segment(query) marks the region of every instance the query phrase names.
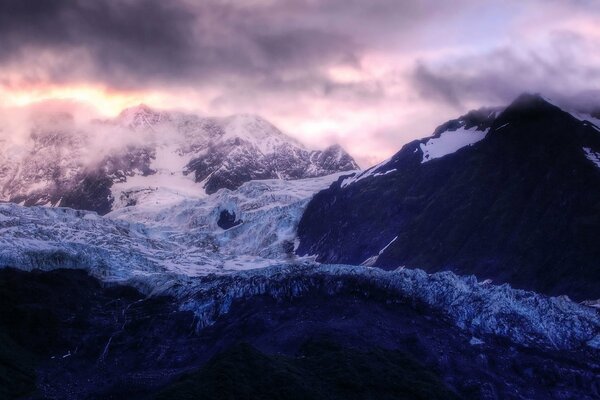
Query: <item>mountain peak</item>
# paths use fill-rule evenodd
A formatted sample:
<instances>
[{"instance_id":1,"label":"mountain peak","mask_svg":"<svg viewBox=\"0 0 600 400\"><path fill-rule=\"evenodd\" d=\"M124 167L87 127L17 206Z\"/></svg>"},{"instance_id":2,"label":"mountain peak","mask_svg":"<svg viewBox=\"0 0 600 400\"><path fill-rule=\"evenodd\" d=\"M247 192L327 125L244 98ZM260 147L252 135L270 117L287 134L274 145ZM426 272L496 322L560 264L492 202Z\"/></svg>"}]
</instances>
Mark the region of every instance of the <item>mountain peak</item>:
<instances>
[{"instance_id":1,"label":"mountain peak","mask_svg":"<svg viewBox=\"0 0 600 400\"><path fill-rule=\"evenodd\" d=\"M146 104L144 103L140 103L140 104L123 109L119 115L120 116L125 116L135 114L149 114L156 113L156 111Z\"/></svg>"},{"instance_id":2,"label":"mountain peak","mask_svg":"<svg viewBox=\"0 0 600 400\"><path fill-rule=\"evenodd\" d=\"M548 98L543 96L538 93L523 93L516 98L507 108L507 110L518 110L527 112L536 111L548 111L552 109L556 110L557 109L562 110L562 108Z\"/></svg>"},{"instance_id":3,"label":"mountain peak","mask_svg":"<svg viewBox=\"0 0 600 400\"><path fill-rule=\"evenodd\" d=\"M125 109L118 115L117 120L122 124L134 128L139 128L140 126L147 127L151 127L162 122L169 121L171 118L170 114L164 111L157 111L144 103L140 103L139 105L131 107Z\"/></svg>"},{"instance_id":4,"label":"mountain peak","mask_svg":"<svg viewBox=\"0 0 600 400\"><path fill-rule=\"evenodd\" d=\"M203 117L195 114L161 111L142 103L124 110L114 119L96 122L98 133L86 126L80 126L67 115L41 121L35 131L34 142L17 158L0 157L0 199L33 205L37 204L58 205L106 213L115 207L135 204L141 195L158 191L170 200L210 194L224 188L235 189L247 181L258 179L283 179L287 180L317 177L357 168L353 158L339 148L322 151L311 151L260 116L248 114L240 114L227 117ZM123 140L106 150L93 163L83 158L89 143L95 143L96 135L104 133L103 125L134 133L130 138L125 131ZM0 146L0 153L6 153L5 146Z\"/></svg>"},{"instance_id":5,"label":"mountain peak","mask_svg":"<svg viewBox=\"0 0 600 400\"><path fill-rule=\"evenodd\" d=\"M492 124L498 115L503 111L503 107L486 107L470 111L456 119L452 119L437 127L431 137L438 137L443 133L449 131L455 131L461 128L468 130L474 129L479 131L483 131L491 127Z\"/></svg>"},{"instance_id":6,"label":"mountain peak","mask_svg":"<svg viewBox=\"0 0 600 400\"><path fill-rule=\"evenodd\" d=\"M297 147L304 149L304 145L294 138L285 134L269 121L260 116L253 114L236 114L224 118L223 121L224 134L221 140L235 140L240 139L260 149L263 154L272 153L276 152L279 147L285 144L292 144Z\"/></svg>"},{"instance_id":7,"label":"mountain peak","mask_svg":"<svg viewBox=\"0 0 600 400\"><path fill-rule=\"evenodd\" d=\"M300 221L298 255L316 255L319 263L354 263L393 269L399 266L418 266L430 272L448 269L555 295L565 294L580 299L596 299L599 294L600 275L597 265L598 200L600 193L600 125L587 116L567 111L540 95L525 94L518 97L502 113L472 112L442 125L434 136L415 141L406 145L388 161L351 177L345 177L314 197ZM432 243L425 252L419 248L418 243Z\"/></svg>"},{"instance_id":8,"label":"mountain peak","mask_svg":"<svg viewBox=\"0 0 600 400\"><path fill-rule=\"evenodd\" d=\"M517 97L495 120L490 135L494 137L498 136L505 140L510 139L511 143L522 146L528 143L535 146L539 145L543 141L547 144L549 140L566 144L567 142L576 144L582 141L581 135L586 135L579 128L583 126L595 126L595 122L587 122L595 119L588 115L579 114L542 95L525 93Z\"/></svg>"}]
</instances>

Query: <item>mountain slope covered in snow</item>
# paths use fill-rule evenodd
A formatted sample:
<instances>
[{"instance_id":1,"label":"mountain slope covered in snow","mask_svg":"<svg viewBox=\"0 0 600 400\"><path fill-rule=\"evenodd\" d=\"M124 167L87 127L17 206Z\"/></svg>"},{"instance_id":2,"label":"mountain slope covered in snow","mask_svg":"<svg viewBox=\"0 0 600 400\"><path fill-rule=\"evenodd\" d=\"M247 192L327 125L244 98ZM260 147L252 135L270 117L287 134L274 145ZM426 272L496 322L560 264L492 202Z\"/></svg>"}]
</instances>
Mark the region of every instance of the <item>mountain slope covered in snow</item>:
<instances>
[{"instance_id":1,"label":"mountain slope covered in snow","mask_svg":"<svg viewBox=\"0 0 600 400\"><path fill-rule=\"evenodd\" d=\"M93 211L104 214L118 208L134 204L140 194L156 193L163 201L174 201L190 197L199 198L223 188L235 189L245 182L257 179L282 179L289 180L323 176L338 172L359 169L353 159L339 146L335 145L323 150L308 150L296 140L284 134L267 121L257 116L239 115L223 118L204 117L176 112L157 111L141 105L124 111L116 119L80 124L68 113L51 114L35 119L26 143L16 146L6 142L0 142L0 199L27 205L44 205L68 207Z\"/></svg>"}]
</instances>

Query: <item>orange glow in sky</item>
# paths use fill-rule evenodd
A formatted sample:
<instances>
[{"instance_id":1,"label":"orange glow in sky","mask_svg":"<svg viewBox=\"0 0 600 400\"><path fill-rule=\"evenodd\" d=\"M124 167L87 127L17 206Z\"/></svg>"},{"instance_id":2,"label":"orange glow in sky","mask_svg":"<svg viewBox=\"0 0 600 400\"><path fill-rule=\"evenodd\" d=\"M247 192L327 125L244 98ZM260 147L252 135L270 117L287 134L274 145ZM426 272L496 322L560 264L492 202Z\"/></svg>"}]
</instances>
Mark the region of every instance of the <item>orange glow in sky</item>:
<instances>
[{"instance_id":1,"label":"orange glow in sky","mask_svg":"<svg viewBox=\"0 0 600 400\"><path fill-rule=\"evenodd\" d=\"M125 108L144 102L149 103L161 103L158 95L152 93L138 92L128 92L105 88L101 86L85 84L80 85L44 86L38 86L23 88L0 88L1 105L5 107L19 107L42 102L48 100L66 100L75 101L93 107L96 111L105 116L115 116Z\"/></svg>"}]
</instances>

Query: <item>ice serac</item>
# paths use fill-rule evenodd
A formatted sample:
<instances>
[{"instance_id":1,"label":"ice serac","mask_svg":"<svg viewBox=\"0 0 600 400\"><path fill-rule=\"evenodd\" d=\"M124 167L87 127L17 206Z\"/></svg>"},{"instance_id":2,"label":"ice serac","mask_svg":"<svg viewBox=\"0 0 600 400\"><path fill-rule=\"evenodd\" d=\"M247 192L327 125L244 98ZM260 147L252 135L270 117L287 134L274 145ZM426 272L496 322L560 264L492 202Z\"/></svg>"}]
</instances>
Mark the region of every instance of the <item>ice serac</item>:
<instances>
[{"instance_id":1,"label":"ice serac","mask_svg":"<svg viewBox=\"0 0 600 400\"><path fill-rule=\"evenodd\" d=\"M30 205L62 206L93 211L104 214L121 207L130 206L143 194L154 197L155 201L173 202L192 197L200 198L224 188L236 189L246 182L257 179L281 179L290 180L324 176L339 172L359 169L353 159L338 145L322 150L309 150L264 119L253 115L237 115L223 118L203 117L192 114L154 110L144 104L125 110L114 119L81 124L65 113L38 118L31 131L29 144L17 147L5 141L0 143L0 200Z\"/></svg>"},{"instance_id":2,"label":"ice serac","mask_svg":"<svg viewBox=\"0 0 600 400\"><path fill-rule=\"evenodd\" d=\"M484 109L472 112L439 127L431 137L409 143L387 161L339 181L313 197L300 223L298 255L313 254L320 262L360 264L364 262L387 270L403 266L418 267L430 272L449 270L462 274L476 274L478 278L510 283L514 286L555 295L567 294L577 299L596 299L600 297L600 248L597 244L597 234L600 230L600 176L596 155L600 153L600 133L593 117L566 111L538 95L522 95L505 109Z\"/></svg>"},{"instance_id":3,"label":"ice serac","mask_svg":"<svg viewBox=\"0 0 600 400\"><path fill-rule=\"evenodd\" d=\"M271 188L254 186L256 181L241 186L249 190L244 194L232 194L219 200L220 208L204 203L192 208L190 204L157 213L147 209L132 213L103 217L91 212L61 208L25 207L13 204L0 204L0 267L16 267L26 270L84 269L97 278L132 285L148 296L173 296L180 310L194 312L196 329L201 330L227 314L235 302L267 297L277 301L309 298L316 292L331 298L348 295L362 297L394 307L408 304L417 309L426 308L468 334L482 339L500 337L522 345L548 349L582 350L597 353L600 339L600 318L596 308L576 303L565 297L550 297L501 285L478 281L474 276L462 277L450 272L429 274L417 269L401 269L394 271L346 265L319 265L309 260L293 258L293 220L300 217L294 210L306 200L298 200L293 190L274 192ZM243 222L226 230L218 226L219 214L227 208Z\"/></svg>"},{"instance_id":4,"label":"ice serac","mask_svg":"<svg viewBox=\"0 0 600 400\"><path fill-rule=\"evenodd\" d=\"M293 253L297 225L304 209L313 194L326 187L338 178L340 173L329 176L288 181L281 180L248 181L235 191L225 189L200 199L194 198L180 199L174 195L138 192L129 199L136 205L121 208L102 217L94 212L66 208L26 207L10 203L0 204L0 267L18 266L26 270L84 267L100 278L107 280L123 280L137 274L145 276L149 274L176 273L194 276L215 273L220 274L247 269L260 268L296 258ZM232 222L224 225L223 215L235 216Z\"/></svg>"},{"instance_id":5,"label":"ice serac","mask_svg":"<svg viewBox=\"0 0 600 400\"><path fill-rule=\"evenodd\" d=\"M420 271L405 270L394 272L346 266L288 265L230 276L194 278L168 277L162 285L152 276L161 292L183 296L149 296L125 285L104 285L81 271L66 270L25 272L0 268L1 308L4 349L2 360L10 382L25 382L32 391L38 381L36 395L45 398L183 398L206 398L206 392L215 394L209 398L347 399L350 389L356 398L383 398L408 393L404 398L449 399L569 398L595 399L600 368L594 333L599 323L593 311L563 299L553 299L477 282L471 277L461 278L448 273L428 275ZM274 365L258 354L246 358L236 351L240 342L257 348L277 361ZM9 398L19 398L24 385L9 384L2 388ZM449 389L440 394L431 378L435 377ZM162 389L167 385L173 389L167 395ZM26 357L28 349L38 357ZM289 363L292 356L299 362Z\"/></svg>"},{"instance_id":6,"label":"ice serac","mask_svg":"<svg viewBox=\"0 0 600 400\"><path fill-rule=\"evenodd\" d=\"M600 317L596 310L573 302L565 297L548 297L527 291L513 289L508 285L495 285L479 282L474 276L460 277L451 272L428 274L421 270L403 269L393 271L345 265L324 265L306 263L291 265L283 265L206 279L200 284L174 285L164 290L182 300L181 309L193 311L197 316L197 328L201 329L212 324L221 316L227 313L235 300L245 300L257 296L267 296L279 300L289 300L306 296L315 291L324 292L333 297L345 292L368 298L380 298L389 304L402 304L408 302L415 307L428 307L430 311L438 312L458 327L478 337L493 336L506 338L513 342L528 346L552 349L568 349L587 348L590 352L598 351L596 343L600 338Z\"/></svg>"}]
</instances>

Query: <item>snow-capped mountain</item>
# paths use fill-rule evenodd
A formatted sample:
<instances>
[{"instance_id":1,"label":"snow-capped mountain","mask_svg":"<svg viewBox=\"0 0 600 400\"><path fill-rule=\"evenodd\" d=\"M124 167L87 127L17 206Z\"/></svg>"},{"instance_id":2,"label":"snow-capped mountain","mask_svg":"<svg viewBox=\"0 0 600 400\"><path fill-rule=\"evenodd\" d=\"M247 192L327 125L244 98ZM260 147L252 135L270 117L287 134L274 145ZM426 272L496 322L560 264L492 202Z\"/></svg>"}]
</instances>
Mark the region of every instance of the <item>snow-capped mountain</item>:
<instances>
[{"instance_id":1,"label":"snow-capped mountain","mask_svg":"<svg viewBox=\"0 0 600 400\"><path fill-rule=\"evenodd\" d=\"M299 254L315 254L320 262L362 264L389 269L405 266L422 268L429 272L450 270L463 274L475 274L481 279L491 279L550 294L566 294L579 299L595 299L600 297L600 247L597 243L600 221L600 121L589 115L566 111L540 96L522 95L505 109L484 109L472 112L439 127L431 137L409 143L387 161L339 181L313 198L299 225Z\"/></svg>"},{"instance_id":2,"label":"snow-capped mountain","mask_svg":"<svg viewBox=\"0 0 600 400\"><path fill-rule=\"evenodd\" d=\"M267 121L257 116L239 115L223 118L201 117L197 115L153 110L147 106L141 105L123 111L116 119L80 125L68 114L54 114L37 120L32 128L28 143L17 148L8 143L0 143L0 193L3 200L29 205L63 206L94 211L104 214L122 206L132 205L138 194L160 191L164 199L199 198L223 188L236 189L243 183L255 179L298 179L323 176L338 172L359 169L353 159L339 146L335 145L323 150L308 150L296 140L284 134Z\"/></svg>"}]
</instances>

